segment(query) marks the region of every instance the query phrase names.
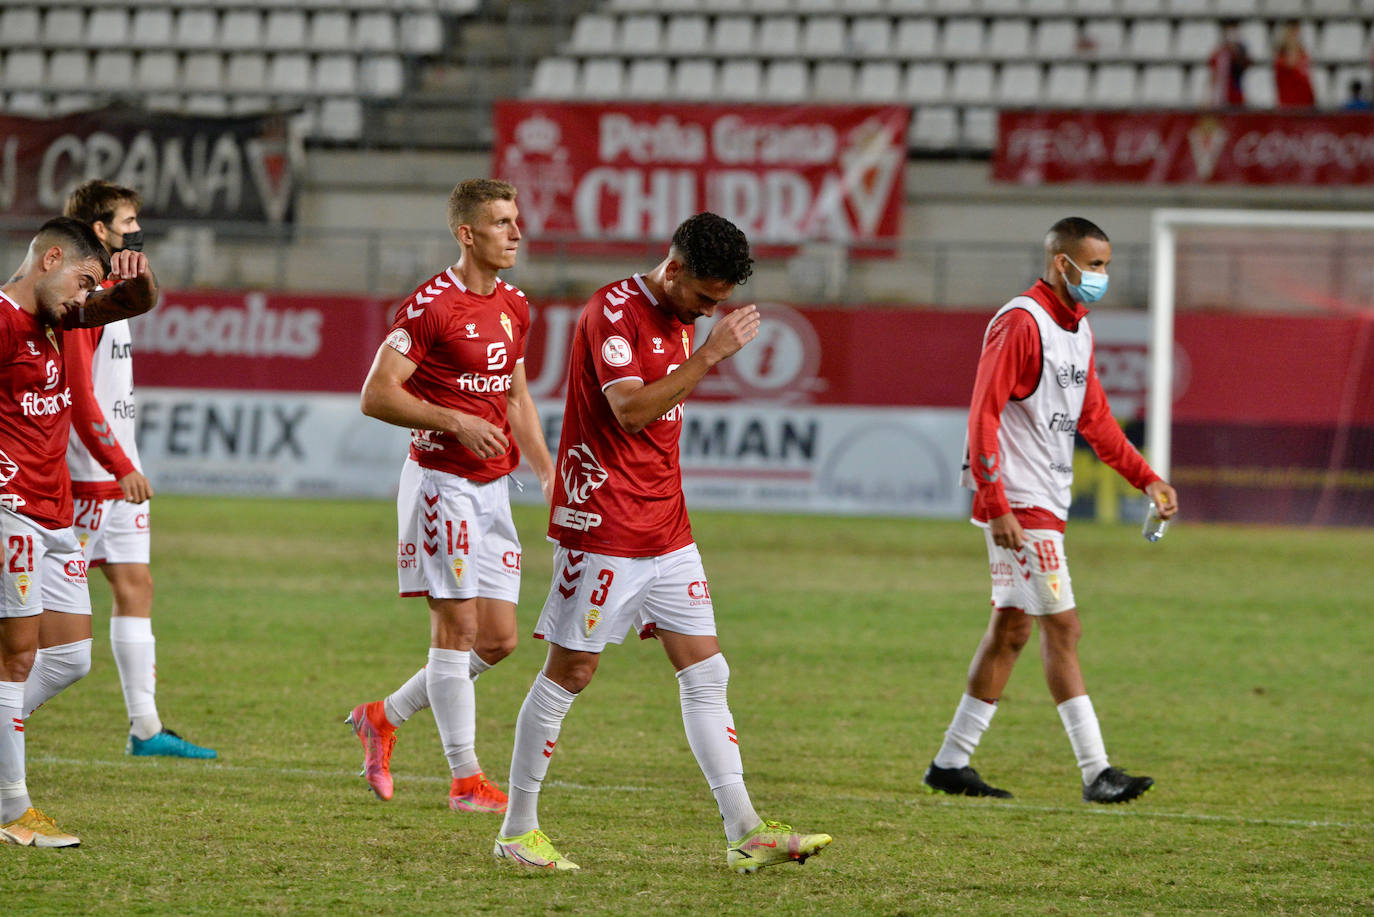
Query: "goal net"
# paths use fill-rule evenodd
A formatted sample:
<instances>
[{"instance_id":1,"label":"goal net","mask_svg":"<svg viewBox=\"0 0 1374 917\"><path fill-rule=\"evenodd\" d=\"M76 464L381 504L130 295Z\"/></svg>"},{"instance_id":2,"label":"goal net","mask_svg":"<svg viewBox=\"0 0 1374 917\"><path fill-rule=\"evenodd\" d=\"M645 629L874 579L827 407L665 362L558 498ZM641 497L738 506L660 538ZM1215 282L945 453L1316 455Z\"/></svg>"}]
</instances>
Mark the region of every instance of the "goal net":
<instances>
[{"instance_id":1,"label":"goal net","mask_svg":"<svg viewBox=\"0 0 1374 917\"><path fill-rule=\"evenodd\" d=\"M1145 440L1150 463L1179 489L1183 513L1194 519L1315 525L1374 525L1374 214L1339 212L1161 209L1153 212L1150 299L1151 330Z\"/></svg>"}]
</instances>

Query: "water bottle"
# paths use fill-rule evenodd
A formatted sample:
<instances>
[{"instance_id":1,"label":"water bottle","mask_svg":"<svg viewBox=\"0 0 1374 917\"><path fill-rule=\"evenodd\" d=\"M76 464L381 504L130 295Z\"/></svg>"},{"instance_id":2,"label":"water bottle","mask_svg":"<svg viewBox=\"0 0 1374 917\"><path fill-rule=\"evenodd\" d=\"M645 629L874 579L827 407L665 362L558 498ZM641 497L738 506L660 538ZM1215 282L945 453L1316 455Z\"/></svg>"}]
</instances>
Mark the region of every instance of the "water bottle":
<instances>
[{"instance_id":1,"label":"water bottle","mask_svg":"<svg viewBox=\"0 0 1374 917\"><path fill-rule=\"evenodd\" d=\"M1145 539L1153 544L1163 537L1170 521L1161 517L1158 506L1154 500L1149 500L1149 508L1142 529L1142 534Z\"/></svg>"}]
</instances>

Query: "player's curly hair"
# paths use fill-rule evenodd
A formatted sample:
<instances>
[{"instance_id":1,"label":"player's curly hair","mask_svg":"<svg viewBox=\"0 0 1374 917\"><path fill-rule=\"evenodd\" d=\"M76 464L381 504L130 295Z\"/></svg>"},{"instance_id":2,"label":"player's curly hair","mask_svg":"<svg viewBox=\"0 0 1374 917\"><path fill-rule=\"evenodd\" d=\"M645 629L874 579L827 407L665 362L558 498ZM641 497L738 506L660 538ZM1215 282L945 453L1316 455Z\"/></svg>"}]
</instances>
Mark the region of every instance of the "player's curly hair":
<instances>
[{"instance_id":1,"label":"player's curly hair","mask_svg":"<svg viewBox=\"0 0 1374 917\"><path fill-rule=\"evenodd\" d=\"M684 221L676 230L672 239L672 247L681 254L685 269L696 278L725 281L736 285L745 283L752 273L753 260L750 254L749 243L744 233L729 220L710 212L702 212Z\"/></svg>"},{"instance_id":2,"label":"player's curly hair","mask_svg":"<svg viewBox=\"0 0 1374 917\"><path fill-rule=\"evenodd\" d=\"M29 257L34 258L55 245L62 249L66 261L98 260L103 268L102 278L110 273L111 265L110 255L89 224L78 219L64 216L50 219L41 226L31 243Z\"/></svg>"},{"instance_id":3,"label":"player's curly hair","mask_svg":"<svg viewBox=\"0 0 1374 917\"><path fill-rule=\"evenodd\" d=\"M483 178L464 181L455 186L449 197L447 214L450 231L457 238L458 228L463 225L472 225L480 215L480 209L484 204L496 200L515 201L518 190L511 184L500 180Z\"/></svg>"},{"instance_id":4,"label":"player's curly hair","mask_svg":"<svg viewBox=\"0 0 1374 917\"><path fill-rule=\"evenodd\" d=\"M90 225L100 221L108 226L113 222L116 209L122 204L130 204L136 212L142 207L142 199L138 192L131 188L100 179L92 179L81 184L70 193L66 199L63 212L64 216L74 218Z\"/></svg>"}]
</instances>

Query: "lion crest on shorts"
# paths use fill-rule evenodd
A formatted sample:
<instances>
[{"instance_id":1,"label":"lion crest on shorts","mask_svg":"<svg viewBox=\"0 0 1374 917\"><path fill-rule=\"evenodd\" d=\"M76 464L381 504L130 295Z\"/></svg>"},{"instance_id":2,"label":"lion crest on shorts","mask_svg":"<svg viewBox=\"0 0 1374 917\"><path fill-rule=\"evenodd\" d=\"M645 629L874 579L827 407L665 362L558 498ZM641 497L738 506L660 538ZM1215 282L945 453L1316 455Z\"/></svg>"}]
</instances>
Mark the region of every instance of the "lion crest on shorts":
<instances>
[{"instance_id":1,"label":"lion crest on shorts","mask_svg":"<svg viewBox=\"0 0 1374 917\"><path fill-rule=\"evenodd\" d=\"M561 479L569 500L579 504L585 502L595 490L601 486L608 477L608 473L598 462L588 446L582 442L571 447L563 457L560 470Z\"/></svg>"}]
</instances>

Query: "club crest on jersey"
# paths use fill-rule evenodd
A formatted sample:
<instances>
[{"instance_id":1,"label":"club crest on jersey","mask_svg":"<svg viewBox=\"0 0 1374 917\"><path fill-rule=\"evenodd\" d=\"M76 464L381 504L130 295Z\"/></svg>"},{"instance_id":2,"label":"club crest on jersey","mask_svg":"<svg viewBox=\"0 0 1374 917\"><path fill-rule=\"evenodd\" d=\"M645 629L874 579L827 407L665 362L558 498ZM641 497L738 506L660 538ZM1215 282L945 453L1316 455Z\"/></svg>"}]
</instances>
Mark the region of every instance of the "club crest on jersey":
<instances>
[{"instance_id":1,"label":"club crest on jersey","mask_svg":"<svg viewBox=\"0 0 1374 917\"><path fill-rule=\"evenodd\" d=\"M56 332L52 327L46 327L46 335L55 350L60 352L60 348Z\"/></svg>"},{"instance_id":2,"label":"club crest on jersey","mask_svg":"<svg viewBox=\"0 0 1374 917\"><path fill-rule=\"evenodd\" d=\"M658 354L664 354L663 343L663 339L660 337L652 337L653 349L653 353Z\"/></svg>"},{"instance_id":3,"label":"club crest on jersey","mask_svg":"<svg viewBox=\"0 0 1374 917\"><path fill-rule=\"evenodd\" d=\"M454 557L452 560L452 567L456 583L461 584L465 567L465 560L461 557Z\"/></svg>"},{"instance_id":4,"label":"club crest on jersey","mask_svg":"<svg viewBox=\"0 0 1374 917\"><path fill-rule=\"evenodd\" d=\"M82 531L79 536L79 542L82 549L84 550L89 540L90 536L90 532Z\"/></svg>"},{"instance_id":5,"label":"club crest on jersey","mask_svg":"<svg viewBox=\"0 0 1374 917\"><path fill-rule=\"evenodd\" d=\"M477 337L476 323L465 323L466 338L473 338Z\"/></svg>"},{"instance_id":6,"label":"club crest on jersey","mask_svg":"<svg viewBox=\"0 0 1374 917\"><path fill-rule=\"evenodd\" d=\"M616 334L606 339L602 347L602 358L611 367L622 367L628 365L631 361L632 357L630 345L626 339Z\"/></svg>"},{"instance_id":7,"label":"club crest on jersey","mask_svg":"<svg viewBox=\"0 0 1374 917\"><path fill-rule=\"evenodd\" d=\"M31 587L31 579L27 573L20 573L15 580L15 588L21 602L26 601L29 592Z\"/></svg>"},{"instance_id":8,"label":"club crest on jersey","mask_svg":"<svg viewBox=\"0 0 1374 917\"><path fill-rule=\"evenodd\" d=\"M596 607L591 607L587 612L584 621L584 632L586 636L590 637L595 628L599 625L601 618L601 609Z\"/></svg>"},{"instance_id":9,"label":"club crest on jersey","mask_svg":"<svg viewBox=\"0 0 1374 917\"><path fill-rule=\"evenodd\" d=\"M513 328L511 320L505 312L500 312L500 323L508 338L513 342Z\"/></svg>"},{"instance_id":10,"label":"club crest on jersey","mask_svg":"<svg viewBox=\"0 0 1374 917\"><path fill-rule=\"evenodd\" d=\"M391 347L399 353L403 355L407 354L410 349L412 344L410 336L405 329L397 328L390 333L385 340L385 344Z\"/></svg>"},{"instance_id":11,"label":"club crest on jersey","mask_svg":"<svg viewBox=\"0 0 1374 917\"><path fill-rule=\"evenodd\" d=\"M685 327L681 331L681 339L684 355L686 357L690 357L690 345L688 333Z\"/></svg>"}]
</instances>

